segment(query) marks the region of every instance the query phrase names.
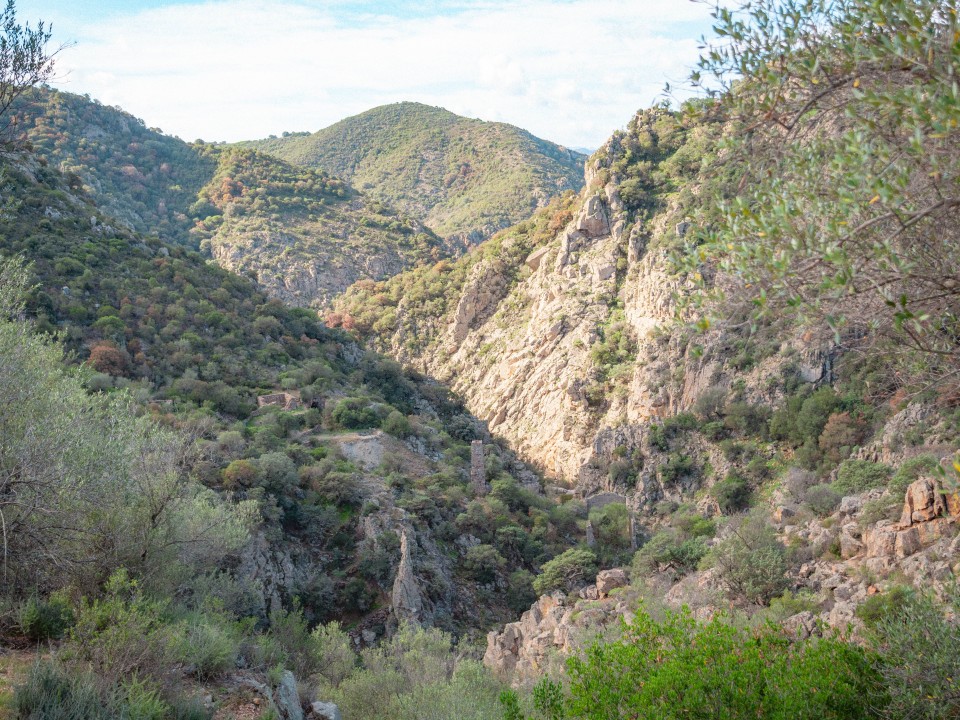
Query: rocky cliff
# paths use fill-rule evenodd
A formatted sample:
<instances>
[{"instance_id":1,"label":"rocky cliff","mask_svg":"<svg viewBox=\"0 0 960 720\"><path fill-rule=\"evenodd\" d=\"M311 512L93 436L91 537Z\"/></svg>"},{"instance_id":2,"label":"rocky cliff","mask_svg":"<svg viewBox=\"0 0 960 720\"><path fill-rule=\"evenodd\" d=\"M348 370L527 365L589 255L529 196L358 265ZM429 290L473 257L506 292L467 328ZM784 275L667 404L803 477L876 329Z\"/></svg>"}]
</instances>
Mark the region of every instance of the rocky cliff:
<instances>
[{"instance_id":1,"label":"rocky cliff","mask_svg":"<svg viewBox=\"0 0 960 720\"><path fill-rule=\"evenodd\" d=\"M583 192L558 207L538 225L535 219L495 238L496 250L485 246L458 262L444 277L416 271L367 291L355 289L338 302L338 311L358 317L378 348L450 385L489 427L550 476L579 484L585 494L603 488L614 447L641 445L650 421L686 410L711 386L730 387L735 380L744 381L749 398L775 400L778 391L767 381L788 363L780 356L749 372L729 364L729 345L742 340L735 332L712 332L698 338L676 324L676 295L687 292L688 282L672 269L668 256L691 228L683 213L698 200L699 164L678 159L693 154L714 130L681 121L664 111L640 112L626 135L617 135L587 163ZM798 365L813 364L806 372L811 382L819 382L829 349L814 342L799 350L787 341L781 355L792 355ZM418 285L444 284L443 297L418 295ZM636 189L638 165L651 189L644 194ZM669 178L660 180L647 157L656 157ZM645 154L635 147L638 136L654 147ZM379 314L363 322L373 307Z\"/></svg>"}]
</instances>

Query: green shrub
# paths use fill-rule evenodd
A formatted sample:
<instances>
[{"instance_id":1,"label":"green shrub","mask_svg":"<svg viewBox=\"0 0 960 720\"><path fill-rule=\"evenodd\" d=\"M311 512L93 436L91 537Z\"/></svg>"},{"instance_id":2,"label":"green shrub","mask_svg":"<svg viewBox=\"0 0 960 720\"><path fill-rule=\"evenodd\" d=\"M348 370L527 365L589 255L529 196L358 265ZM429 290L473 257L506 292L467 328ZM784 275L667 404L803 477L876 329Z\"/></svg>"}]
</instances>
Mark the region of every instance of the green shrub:
<instances>
[{"instance_id":1,"label":"green shrub","mask_svg":"<svg viewBox=\"0 0 960 720\"><path fill-rule=\"evenodd\" d=\"M317 671L332 687L336 687L356 669L357 658L353 651L349 635L342 630L340 623L332 622L325 625L319 625L312 631L313 649Z\"/></svg>"},{"instance_id":2,"label":"green shrub","mask_svg":"<svg viewBox=\"0 0 960 720\"><path fill-rule=\"evenodd\" d=\"M838 467L837 479L833 484L835 489L842 494L856 494L872 489L886 486L891 475L891 468L886 465L863 460L846 460Z\"/></svg>"},{"instance_id":3,"label":"green shrub","mask_svg":"<svg viewBox=\"0 0 960 720\"><path fill-rule=\"evenodd\" d=\"M724 410L724 425L732 431L742 436L764 435L768 424L769 412L766 408L743 402L730 402Z\"/></svg>"},{"instance_id":4,"label":"green shrub","mask_svg":"<svg viewBox=\"0 0 960 720\"><path fill-rule=\"evenodd\" d=\"M293 608L289 611L281 609L274 610L269 617L270 624L268 630L259 643L260 653L259 661L261 666L270 667L281 665L292 671L295 676L305 678L317 670L316 643L309 629L308 623L298 603L295 603Z\"/></svg>"},{"instance_id":5,"label":"green shrub","mask_svg":"<svg viewBox=\"0 0 960 720\"><path fill-rule=\"evenodd\" d=\"M90 601L85 599L81 601L74 624L69 633L69 652L87 664L98 677L109 683L135 676L146 678L159 678L165 675L174 656L175 638L167 616L167 603L152 600L143 594L136 581L131 580L124 569L113 574L107 583L103 597Z\"/></svg>"},{"instance_id":6,"label":"green shrub","mask_svg":"<svg viewBox=\"0 0 960 720\"><path fill-rule=\"evenodd\" d=\"M368 400L361 398L344 398L337 403L331 413L332 420L339 426L346 429L356 429L375 428L380 426L380 418L371 406Z\"/></svg>"},{"instance_id":7,"label":"green shrub","mask_svg":"<svg viewBox=\"0 0 960 720\"><path fill-rule=\"evenodd\" d=\"M703 421L709 421L714 420L720 417L725 406L728 393L727 389L721 386L714 385L708 388L700 395L694 404L693 409L694 413Z\"/></svg>"},{"instance_id":8,"label":"green shrub","mask_svg":"<svg viewBox=\"0 0 960 720\"><path fill-rule=\"evenodd\" d=\"M463 560L463 567L474 579L480 582L490 582L494 580L498 571L504 567L506 561L493 546L486 544L481 544L468 549Z\"/></svg>"},{"instance_id":9,"label":"green shrub","mask_svg":"<svg viewBox=\"0 0 960 720\"><path fill-rule=\"evenodd\" d=\"M957 688L960 675L960 625L947 614L955 614L958 609L958 598L955 587L946 607L927 594L905 592L898 599L891 599L887 608L880 610L873 622L874 644L879 654L879 668L891 698L887 717L947 720L960 716L960 693Z\"/></svg>"},{"instance_id":10,"label":"green shrub","mask_svg":"<svg viewBox=\"0 0 960 720\"><path fill-rule=\"evenodd\" d=\"M528 570L520 569L511 573L509 577L506 599L508 607L516 613L520 613L528 609L531 604L538 598L533 586L534 577Z\"/></svg>"},{"instance_id":11,"label":"green shrub","mask_svg":"<svg viewBox=\"0 0 960 720\"><path fill-rule=\"evenodd\" d=\"M236 628L224 618L207 615L198 615L183 622L180 628L181 637L179 651L183 663L195 666L195 673L200 680L205 680L218 677L236 668L236 663L240 647L241 638Z\"/></svg>"},{"instance_id":12,"label":"green shrub","mask_svg":"<svg viewBox=\"0 0 960 720\"><path fill-rule=\"evenodd\" d=\"M731 598L745 602L764 604L784 591L789 583L787 576L786 548L777 540L776 533L762 514L756 513L745 519L733 534L715 545L709 556Z\"/></svg>"},{"instance_id":13,"label":"green shrub","mask_svg":"<svg viewBox=\"0 0 960 720\"><path fill-rule=\"evenodd\" d=\"M856 616L861 619L868 628L875 628L881 623L895 616L898 611L914 598L916 593L912 587L903 585L895 585L886 591L869 596L856 609Z\"/></svg>"},{"instance_id":14,"label":"green shrub","mask_svg":"<svg viewBox=\"0 0 960 720\"><path fill-rule=\"evenodd\" d=\"M396 410L392 410L381 423L381 429L385 432L399 438L405 438L411 434L411 425L406 416Z\"/></svg>"},{"instance_id":15,"label":"green shrub","mask_svg":"<svg viewBox=\"0 0 960 720\"><path fill-rule=\"evenodd\" d=\"M713 537L716 531L716 524L714 520L688 510L682 509L675 512L671 518L671 525L687 535L691 537L702 537L709 538Z\"/></svg>"},{"instance_id":16,"label":"green shrub","mask_svg":"<svg viewBox=\"0 0 960 720\"><path fill-rule=\"evenodd\" d=\"M666 463L661 464L658 468L658 473L662 482L671 484L688 475L693 471L694 465L693 460L687 455L680 453L671 453L668 457Z\"/></svg>"},{"instance_id":17,"label":"green shrub","mask_svg":"<svg viewBox=\"0 0 960 720\"><path fill-rule=\"evenodd\" d=\"M158 689L148 681L133 677L122 684L117 692L117 704L122 707L121 717L125 720L165 720L169 717L170 707L163 699Z\"/></svg>"},{"instance_id":18,"label":"green shrub","mask_svg":"<svg viewBox=\"0 0 960 720\"><path fill-rule=\"evenodd\" d=\"M815 513L821 517L825 517L833 513L841 501L842 497L838 491L832 486L828 484L821 484L810 487L804 494L804 503Z\"/></svg>"},{"instance_id":19,"label":"green shrub","mask_svg":"<svg viewBox=\"0 0 960 720\"><path fill-rule=\"evenodd\" d=\"M592 551L582 548L571 548L542 566L541 572L535 579L533 585L535 591L541 595L557 589L572 590L597 573L597 557Z\"/></svg>"},{"instance_id":20,"label":"green shrub","mask_svg":"<svg viewBox=\"0 0 960 720\"><path fill-rule=\"evenodd\" d=\"M863 508L858 519L858 524L863 528L867 528L882 519L896 520L900 515L903 502L902 498L891 495L885 495L885 496L864 502Z\"/></svg>"},{"instance_id":21,"label":"green shrub","mask_svg":"<svg viewBox=\"0 0 960 720\"><path fill-rule=\"evenodd\" d=\"M704 537L683 538L674 530L668 528L657 533L636 552L631 567L633 573L639 576L648 575L654 572L661 572L672 570L679 574L687 574L695 569L700 561L709 552Z\"/></svg>"},{"instance_id":22,"label":"green shrub","mask_svg":"<svg viewBox=\"0 0 960 720\"><path fill-rule=\"evenodd\" d=\"M749 505L751 493L750 487L747 481L735 473L731 473L723 480L717 483L711 488L711 492L723 512L728 513L736 512L745 509Z\"/></svg>"},{"instance_id":23,"label":"green shrub","mask_svg":"<svg viewBox=\"0 0 960 720\"><path fill-rule=\"evenodd\" d=\"M596 642L581 656L573 656L567 663L567 676L562 685L545 678L534 692L534 703L543 719L642 718L653 720L675 720L679 718L766 718L773 720L866 720L879 717L876 709L885 702L879 676L866 650L835 637L792 640L779 628L768 624L754 630L736 627L719 615L703 625L694 621L689 611L667 612L664 620L658 623L641 607L630 624L623 626L623 637L613 642ZM508 693L504 699L514 718L522 717L515 694Z\"/></svg>"},{"instance_id":24,"label":"green shrub","mask_svg":"<svg viewBox=\"0 0 960 720\"><path fill-rule=\"evenodd\" d=\"M59 639L72 625L74 621L74 614L66 597L59 594L54 594L44 601L35 596L30 597L21 608L19 621L22 632L33 641L42 641L50 639Z\"/></svg>"},{"instance_id":25,"label":"green shrub","mask_svg":"<svg viewBox=\"0 0 960 720\"><path fill-rule=\"evenodd\" d=\"M727 429L722 421L713 421L705 423L701 428L701 431L706 438L713 442L718 442L724 439L727 434Z\"/></svg>"},{"instance_id":26,"label":"green shrub","mask_svg":"<svg viewBox=\"0 0 960 720\"><path fill-rule=\"evenodd\" d=\"M901 500L905 494L907 487L922 476L932 474L940 465L938 458L931 454L922 454L906 460L902 464L892 476L887 486L888 490L897 498Z\"/></svg>"}]
</instances>

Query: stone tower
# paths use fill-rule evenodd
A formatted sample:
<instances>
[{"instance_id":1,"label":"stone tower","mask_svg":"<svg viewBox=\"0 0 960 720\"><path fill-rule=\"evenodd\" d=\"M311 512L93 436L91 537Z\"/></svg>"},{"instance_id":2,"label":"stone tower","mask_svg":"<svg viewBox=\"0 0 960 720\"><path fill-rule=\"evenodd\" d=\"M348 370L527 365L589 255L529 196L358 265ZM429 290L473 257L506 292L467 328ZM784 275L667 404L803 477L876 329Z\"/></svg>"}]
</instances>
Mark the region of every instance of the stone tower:
<instances>
[{"instance_id":1,"label":"stone tower","mask_svg":"<svg viewBox=\"0 0 960 720\"><path fill-rule=\"evenodd\" d=\"M471 447L470 482L474 490L477 495L485 495L488 491L485 466L483 443L481 440L472 440Z\"/></svg>"}]
</instances>

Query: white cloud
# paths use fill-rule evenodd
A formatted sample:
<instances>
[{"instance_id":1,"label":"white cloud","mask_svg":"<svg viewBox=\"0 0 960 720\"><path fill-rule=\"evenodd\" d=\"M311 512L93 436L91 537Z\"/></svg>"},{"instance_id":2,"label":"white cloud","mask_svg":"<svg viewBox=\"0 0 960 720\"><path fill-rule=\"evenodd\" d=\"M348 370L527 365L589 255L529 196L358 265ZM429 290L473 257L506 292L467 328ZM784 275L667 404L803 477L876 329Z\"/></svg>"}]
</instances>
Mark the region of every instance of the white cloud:
<instances>
[{"instance_id":1,"label":"white cloud","mask_svg":"<svg viewBox=\"0 0 960 720\"><path fill-rule=\"evenodd\" d=\"M517 124L542 137L573 145L596 146L637 109L655 101L666 80L680 81L697 56L696 36L709 26L706 6L681 0L533 0L521 3L495 2L443 14L410 18L359 16L334 5L321 8L289 0L270 4L248 0L226 0L174 6L113 17L85 27L68 28L78 43L61 54L59 87L121 106L153 125L186 139L231 140L260 137L286 130L316 130L344 117L387 102L414 100L445 107L460 114Z\"/></svg>"}]
</instances>

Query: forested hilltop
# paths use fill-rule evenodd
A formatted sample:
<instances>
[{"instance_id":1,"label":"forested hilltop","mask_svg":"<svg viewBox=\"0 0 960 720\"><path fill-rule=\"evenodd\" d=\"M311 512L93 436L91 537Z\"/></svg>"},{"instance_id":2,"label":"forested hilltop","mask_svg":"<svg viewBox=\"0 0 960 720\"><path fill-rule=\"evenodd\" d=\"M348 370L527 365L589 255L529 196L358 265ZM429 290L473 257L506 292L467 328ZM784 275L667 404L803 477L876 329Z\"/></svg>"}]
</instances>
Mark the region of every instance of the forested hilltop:
<instances>
[{"instance_id":1,"label":"forested hilltop","mask_svg":"<svg viewBox=\"0 0 960 720\"><path fill-rule=\"evenodd\" d=\"M200 141L190 144L163 134L118 108L106 107L89 98L39 87L20 96L10 111L13 121L39 156L66 175L69 186L85 192L113 217L116 225L205 252L225 267L253 277L273 296L300 306L326 306L335 295L360 278L385 279L398 271L446 256L438 238L421 223L351 188L347 182L321 171L297 167L250 150L243 151Z\"/></svg>"},{"instance_id":2,"label":"forested hilltop","mask_svg":"<svg viewBox=\"0 0 960 720\"><path fill-rule=\"evenodd\" d=\"M553 197L581 187L584 155L538 138L515 126L464 118L443 109L405 101L375 108L313 133L292 133L246 144L302 166L318 168L349 180L353 185L416 218L455 246L470 246L523 219Z\"/></svg>"},{"instance_id":3,"label":"forested hilltop","mask_svg":"<svg viewBox=\"0 0 960 720\"><path fill-rule=\"evenodd\" d=\"M0 159L0 719L151 718L575 720L719 718L946 720L960 715L960 317L960 94L960 6L950 0L753 0L715 12L715 33L690 81L705 97L640 110L586 161L582 187L561 193L459 257L446 255L441 237L334 170L312 168L310 135L275 140L304 157L283 159L247 146L183 145L122 123L123 112L30 87L50 77L45 30L19 26L9 4L0 24L25 76L13 113L39 101L61 109L22 115L31 146L8 134ZM351 286L338 257L373 263L367 249L380 241L400 260L379 275L368 267ZM369 128L440 111L404 104L371 111ZM325 284L319 311L302 298L321 290L286 281L310 265ZM417 176L443 198L446 174ZM82 112L85 139L60 138ZM183 217L162 209L190 200Z\"/></svg>"}]
</instances>

